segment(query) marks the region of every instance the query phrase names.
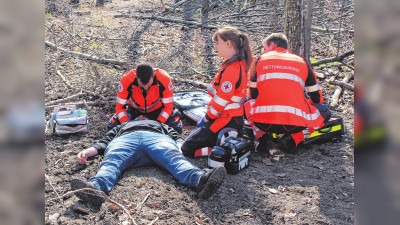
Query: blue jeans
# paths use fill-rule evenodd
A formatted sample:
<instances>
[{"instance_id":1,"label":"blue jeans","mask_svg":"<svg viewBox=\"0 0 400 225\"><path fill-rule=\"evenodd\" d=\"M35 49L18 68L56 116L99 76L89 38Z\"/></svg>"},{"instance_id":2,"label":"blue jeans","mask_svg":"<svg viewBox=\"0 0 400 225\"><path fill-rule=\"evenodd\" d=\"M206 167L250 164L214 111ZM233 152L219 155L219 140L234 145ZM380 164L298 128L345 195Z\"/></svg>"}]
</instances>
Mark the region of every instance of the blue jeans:
<instances>
[{"instance_id":1,"label":"blue jeans","mask_svg":"<svg viewBox=\"0 0 400 225\"><path fill-rule=\"evenodd\" d=\"M201 176L206 172L194 166L183 156L174 140L169 137L170 136L149 131L136 131L116 138L112 140L106 149L104 158L96 175L88 180L101 190L107 193L112 189L121 173L126 169L130 167L136 167L157 165L168 171L181 183L190 187L197 187Z\"/></svg>"}]
</instances>

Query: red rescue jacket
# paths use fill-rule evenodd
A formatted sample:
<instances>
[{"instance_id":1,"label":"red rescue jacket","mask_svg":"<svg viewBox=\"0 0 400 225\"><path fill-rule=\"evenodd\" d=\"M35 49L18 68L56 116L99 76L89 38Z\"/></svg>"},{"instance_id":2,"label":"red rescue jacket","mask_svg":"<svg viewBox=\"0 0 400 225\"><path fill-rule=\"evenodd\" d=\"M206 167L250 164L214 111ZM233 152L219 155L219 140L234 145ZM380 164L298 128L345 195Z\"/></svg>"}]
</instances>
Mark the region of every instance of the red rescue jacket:
<instances>
[{"instance_id":1,"label":"red rescue jacket","mask_svg":"<svg viewBox=\"0 0 400 225\"><path fill-rule=\"evenodd\" d=\"M232 117L243 116L243 109L242 107L246 97L247 87L247 75L244 61L236 61L226 66L225 61L218 73L207 88L208 92L212 98L208 105L208 110L205 117L209 120L215 120L209 128L214 132L216 132L225 126L230 121Z\"/></svg>"},{"instance_id":2,"label":"red rescue jacket","mask_svg":"<svg viewBox=\"0 0 400 225\"><path fill-rule=\"evenodd\" d=\"M120 83L118 87L118 92L116 100L116 113L121 123L125 122L129 120L128 114L126 110L123 106L127 104L131 105L135 109L144 114L144 115L157 109L162 108L161 112L157 119L162 123L165 123L173 111L173 88L169 74L162 69L154 68L154 75L153 83L147 91L142 91L138 83L136 76L136 70L129 71L122 76Z\"/></svg>"},{"instance_id":3,"label":"red rescue jacket","mask_svg":"<svg viewBox=\"0 0 400 225\"><path fill-rule=\"evenodd\" d=\"M250 112L252 121L255 122L270 124L280 124L310 127L319 127L323 122L323 118L317 109L312 103L322 104L323 100L322 93L315 74L310 66L306 63L304 59L292 53L288 49L278 48L260 56L256 63L256 76L252 76L250 80L250 98L255 99L254 104L247 104L246 107L251 106ZM311 99L307 99L304 94L304 88L308 93Z\"/></svg>"}]
</instances>

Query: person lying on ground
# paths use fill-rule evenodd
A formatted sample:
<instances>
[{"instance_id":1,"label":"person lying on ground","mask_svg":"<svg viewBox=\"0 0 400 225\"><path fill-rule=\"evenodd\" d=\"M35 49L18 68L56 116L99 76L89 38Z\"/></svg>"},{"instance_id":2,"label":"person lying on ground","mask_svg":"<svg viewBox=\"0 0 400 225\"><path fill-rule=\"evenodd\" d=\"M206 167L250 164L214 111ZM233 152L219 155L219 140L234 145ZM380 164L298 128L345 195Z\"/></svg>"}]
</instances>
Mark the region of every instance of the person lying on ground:
<instances>
[{"instance_id":1,"label":"person lying on ground","mask_svg":"<svg viewBox=\"0 0 400 225\"><path fill-rule=\"evenodd\" d=\"M71 189L74 190L85 188L90 188L108 193L114 186L118 178L124 170L134 167L151 166L158 166L168 171L181 183L187 186L195 189L199 198L207 199L213 195L222 184L226 176L226 171L224 167L220 167L206 171L198 168L191 164L183 155L180 151L180 146L183 141L178 133L172 128L165 124L152 120L140 120L136 121L129 121L115 127L111 130L97 143L91 147L82 151L77 154L77 161L81 164L87 164L87 158L100 154L104 154L104 158L96 175L87 181L82 178L74 178L70 181ZM105 200L101 194L89 191L77 192L76 196L82 200L97 205L101 205Z\"/></svg>"}]
</instances>

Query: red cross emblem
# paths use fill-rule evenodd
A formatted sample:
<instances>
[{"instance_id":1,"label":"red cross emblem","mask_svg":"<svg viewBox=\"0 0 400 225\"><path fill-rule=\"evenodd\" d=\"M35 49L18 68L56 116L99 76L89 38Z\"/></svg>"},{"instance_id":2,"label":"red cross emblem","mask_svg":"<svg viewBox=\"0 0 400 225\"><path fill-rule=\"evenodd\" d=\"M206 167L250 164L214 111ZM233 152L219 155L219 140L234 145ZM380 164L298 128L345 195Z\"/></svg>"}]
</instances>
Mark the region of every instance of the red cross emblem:
<instances>
[{"instance_id":1,"label":"red cross emblem","mask_svg":"<svg viewBox=\"0 0 400 225\"><path fill-rule=\"evenodd\" d=\"M222 91L225 92L230 92L232 89L232 85L229 81L225 81L222 85Z\"/></svg>"}]
</instances>

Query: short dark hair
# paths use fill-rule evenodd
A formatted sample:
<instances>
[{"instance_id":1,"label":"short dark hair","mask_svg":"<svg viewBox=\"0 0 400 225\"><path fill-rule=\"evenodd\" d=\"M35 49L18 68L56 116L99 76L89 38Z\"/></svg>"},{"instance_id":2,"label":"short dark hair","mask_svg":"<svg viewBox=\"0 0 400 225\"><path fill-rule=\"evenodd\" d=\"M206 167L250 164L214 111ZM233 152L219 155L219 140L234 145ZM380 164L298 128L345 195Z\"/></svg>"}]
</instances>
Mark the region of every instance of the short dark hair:
<instances>
[{"instance_id":1,"label":"short dark hair","mask_svg":"<svg viewBox=\"0 0 400 225\"><path fill-rule=\"evenodd\" d=\"M154 75L154 71L152 66L148 64L139 64L136 69L136 76L140 81L143 85L146 85L149 81Z\"/></svg>"},{"instance_id":2,"label":"short dark hair","mask_svg":"<svg viewBox=\"0 0 400 225\"><path fill-rule=\"evenodd\" d=\"M273 42L275 43L277 47L282 47L280 48L288 49L288 41L287 36L283 33L272 33L263 40L263 44L265 47L266 43L269 47L272 41Z\"/></svg>"}]
</instances>

